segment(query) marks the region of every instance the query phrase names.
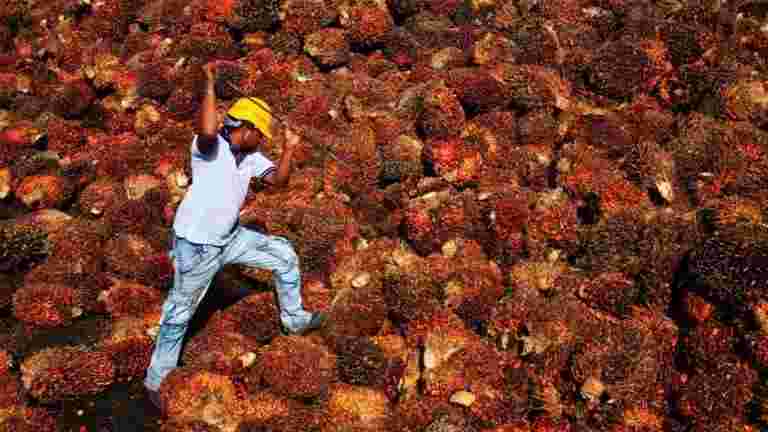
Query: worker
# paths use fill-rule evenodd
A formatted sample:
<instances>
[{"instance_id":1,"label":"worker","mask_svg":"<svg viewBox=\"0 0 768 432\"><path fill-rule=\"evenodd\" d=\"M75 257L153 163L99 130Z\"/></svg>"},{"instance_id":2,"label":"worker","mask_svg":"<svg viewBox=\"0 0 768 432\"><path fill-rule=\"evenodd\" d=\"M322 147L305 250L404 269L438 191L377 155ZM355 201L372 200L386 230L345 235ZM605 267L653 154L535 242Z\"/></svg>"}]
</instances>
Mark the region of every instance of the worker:
<instances>
[{"instance_id":1,"label":"worker","mask_svg":"<svg viewBox=\"0 0 768 432\"><path fill-rule=\"evenodd\" d=\"M253 97L238 99L225 114L222 128L218 128L215 89L217 70L215 62L204 65L206 81L197 134L191 142L192 183L178 209L174 219L170 253L174 261L175 272L173 284L163 305L159 331L144 383L148 399L160 409L158 390L164 378L177 366L182 344L189 323L216 274L224 265L237 263L250 267L271 270L277 294L281 331L287 335L301 335L321 327L327 319L325 312L307 312L302 305L299 263L293 247L287 239L247 228L239 224L239 215L252 178L258 178L266 187L286 185L290 177L292 156L300 143L300 137L288 128L284 128L285 140L277 166L259 151L265 140L271 140L278 129L271 115L270 107L262 100Z\"/></svg>"}]
</instances>

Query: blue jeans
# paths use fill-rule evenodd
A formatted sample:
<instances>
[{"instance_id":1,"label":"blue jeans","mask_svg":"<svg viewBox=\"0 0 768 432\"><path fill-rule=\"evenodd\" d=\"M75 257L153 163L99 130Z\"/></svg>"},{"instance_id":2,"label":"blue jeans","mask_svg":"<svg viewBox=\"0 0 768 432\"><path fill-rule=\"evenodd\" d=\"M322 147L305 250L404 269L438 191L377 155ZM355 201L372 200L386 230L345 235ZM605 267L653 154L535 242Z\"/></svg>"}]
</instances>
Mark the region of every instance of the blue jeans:
<instances>
[{"instance_id":1,"label":"blue jeans","mask_svg":"<svg viewBox=\"0 0 768 432\"><path fill-rule=\"evenodd\" d=\"M175 262L174 283L163 305L158 336L144 383L149 390L157 390L165 376L177 366L184 336L190 321L218 271L226 264L241 264L252 267L271 270L276 288L282 324L290 330L295 330L307 325L312 315L303 308L301 296L301 283L297 256L289 241L281 237L268 235L239 226L231 241L226 246L220 246L192 243L175 235L171 255Z\"/></svg>"}]
</instances>

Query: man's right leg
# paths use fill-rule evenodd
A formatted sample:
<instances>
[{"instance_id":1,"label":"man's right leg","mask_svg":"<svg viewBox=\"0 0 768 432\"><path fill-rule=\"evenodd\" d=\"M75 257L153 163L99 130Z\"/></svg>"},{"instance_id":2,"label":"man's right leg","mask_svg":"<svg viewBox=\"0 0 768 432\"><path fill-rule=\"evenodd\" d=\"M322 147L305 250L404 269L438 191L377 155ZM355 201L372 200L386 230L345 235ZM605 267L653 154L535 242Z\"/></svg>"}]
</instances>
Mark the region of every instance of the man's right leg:
<instances>
[{"instance_id":1,"label":"man's right leg","mask_svg":"<svg viewBox=\"0 0 768 432\"><path fill-rule=\"evenodd\" d=\"M144 383L146 388L152 391L157 391L163 379L177 366L184 336L187 330L188 325L210 285L213 278L220 268L221 247L194 244L178 237L174 248L175 268L174 283L163 305L160 326L151 360Z\"/></svg>"}]
</instances>

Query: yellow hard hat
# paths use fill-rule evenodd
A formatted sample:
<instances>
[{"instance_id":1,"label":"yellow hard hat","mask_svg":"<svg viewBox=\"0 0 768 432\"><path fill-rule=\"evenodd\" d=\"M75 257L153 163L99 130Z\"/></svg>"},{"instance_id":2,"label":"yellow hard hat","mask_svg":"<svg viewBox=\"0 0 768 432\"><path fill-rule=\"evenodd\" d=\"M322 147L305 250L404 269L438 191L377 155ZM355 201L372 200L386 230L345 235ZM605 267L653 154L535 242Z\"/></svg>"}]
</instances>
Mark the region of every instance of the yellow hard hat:
<instances>
[{"instance_id":1,"label":"yellow hard hat","mask_svg":"<svg viewBox=\"0 0 768 432\"><path fill-rule=\"evenodd\" d=\"M236 120L243 120L251 123L265 136L269 139L272 139L271 127L272 121L272 117L271 110L268 104L259 98L251 97L238 99L230 108L226 114Z\"/></svg>"}]
</instances>

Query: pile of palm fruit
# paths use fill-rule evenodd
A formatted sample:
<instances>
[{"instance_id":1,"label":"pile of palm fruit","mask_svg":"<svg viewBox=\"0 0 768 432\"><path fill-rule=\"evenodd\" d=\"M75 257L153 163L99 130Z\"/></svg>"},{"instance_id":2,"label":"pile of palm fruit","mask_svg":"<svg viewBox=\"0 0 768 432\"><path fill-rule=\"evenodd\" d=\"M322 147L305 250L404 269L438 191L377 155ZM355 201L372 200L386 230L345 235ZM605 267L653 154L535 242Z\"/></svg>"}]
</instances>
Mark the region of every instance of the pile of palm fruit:
<instances>
[{"instance_id":1,"label":"pile of palm fruit","mask_svg":"<svg viewBox=\"0 0 768 432\"><path fill-rule=\"evenodd\" d=\"M57 431L56 404L101 395L123 382L140 382L149 362L162 306L175 271L166 251L175 212L191 181L190 149L203 94L203 64L216 61L219 116L242 94L257 95L303 137L289 185L275 189L253 183L241 216L242 222L291 240L300 258L305 306L331 313L326 327L305 337L281 336L269 272L240 266L227 270L228 283L255 291L212 315L191 331L179 365L161 385L162 431L244 432L249 431L537 432L552 431L757 431L768 426L768 8L759 1L633 0L0 0L0 316L0 431ZM47 346L28 342L43 332L65 331L92 317L104 323L92 338ZM276 161L283 149L282 133L262 151Z\"/></svg>"}]
</instances>

